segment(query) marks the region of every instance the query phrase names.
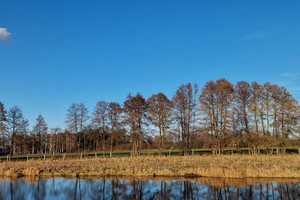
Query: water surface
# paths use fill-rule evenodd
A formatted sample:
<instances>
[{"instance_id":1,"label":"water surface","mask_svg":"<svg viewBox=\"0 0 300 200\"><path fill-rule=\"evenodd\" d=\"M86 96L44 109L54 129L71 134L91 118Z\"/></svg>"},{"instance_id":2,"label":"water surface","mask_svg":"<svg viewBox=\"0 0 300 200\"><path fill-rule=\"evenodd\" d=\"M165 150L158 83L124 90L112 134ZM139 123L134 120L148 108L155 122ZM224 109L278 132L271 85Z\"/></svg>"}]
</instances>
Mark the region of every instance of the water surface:
<instances>
[{"instance_id":1,"label":"water surface","mask_svg":"<svg viewBox=\"0 0 300 200\"><path fill-rule=\"evenodd\" d=\"M13 199L17 200L28 199L53 199L57 200L68 199L74 199L78 200L83 199L300 199L300 180L291 179L291 180L284 179L280 180L264 179L232 179L210 178L188 179L141 179L137 180L133 179L103 178L80 179L72 178L48 178L26 177L27 178L15 179L0 178L0 200Z\"/></svg>"}]
</instances>

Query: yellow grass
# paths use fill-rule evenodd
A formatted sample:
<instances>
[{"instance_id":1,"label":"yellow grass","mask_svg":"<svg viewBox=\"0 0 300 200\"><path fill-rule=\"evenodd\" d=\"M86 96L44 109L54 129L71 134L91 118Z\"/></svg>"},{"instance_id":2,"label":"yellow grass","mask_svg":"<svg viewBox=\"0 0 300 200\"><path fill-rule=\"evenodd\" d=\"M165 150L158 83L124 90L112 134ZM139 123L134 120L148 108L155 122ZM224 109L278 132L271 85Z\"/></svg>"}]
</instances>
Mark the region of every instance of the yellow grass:
<instances>
[{"instance_id":1,"label":"yellow grass","mask_svg":"<svg viewBox=\"0 0 300 200\"><path fill-rule=\"evenodd\" d=\"M190 156L188 157L174 156L169 157L165 156L143 156L134 158L122 157L105 158L67 159L66 160L60 159L37 160L6 162L0 162L0 176L12 177L25 175L26 176L116 176L155 177L159 176L178 177L211 177L234 178L264 177L281 178L300 178L300 155L259 155L255 156L247 155L224 155L222 156Z\"/></svg>"}]
</instances>

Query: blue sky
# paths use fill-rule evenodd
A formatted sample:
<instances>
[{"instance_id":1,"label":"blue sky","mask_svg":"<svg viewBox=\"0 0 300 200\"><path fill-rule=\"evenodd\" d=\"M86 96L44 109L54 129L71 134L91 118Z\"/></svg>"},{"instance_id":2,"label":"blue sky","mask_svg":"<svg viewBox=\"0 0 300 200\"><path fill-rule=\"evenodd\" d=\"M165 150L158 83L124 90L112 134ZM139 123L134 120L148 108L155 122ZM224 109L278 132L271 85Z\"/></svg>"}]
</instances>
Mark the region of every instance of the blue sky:
<instances>
[{"instance_id":1,"label":"blue sky","mask_svg":"<svg viewBox=\"0 0 300 200\"><path fill-rule=\"evenodd\" d=\"M0 99L8 109L15 105L20 107L32 127L38 114L42 114L51 128L59 125L63 129L67 107L73 103L85 103L91 113L97 101L102 100L123 102L128 93L141 92L147 99L152 93L163 92L170 98L180 84L189 82L196 83L201 87L208 81L224 77L233 83L242 80L263 83L267 81L287 87L296 99L300 100L300 28L299 24L300 14L300 1L179 1L175 0L165 1L74 1L17 1L0 1L0 53Z\"/></svg>"}]
</instances>

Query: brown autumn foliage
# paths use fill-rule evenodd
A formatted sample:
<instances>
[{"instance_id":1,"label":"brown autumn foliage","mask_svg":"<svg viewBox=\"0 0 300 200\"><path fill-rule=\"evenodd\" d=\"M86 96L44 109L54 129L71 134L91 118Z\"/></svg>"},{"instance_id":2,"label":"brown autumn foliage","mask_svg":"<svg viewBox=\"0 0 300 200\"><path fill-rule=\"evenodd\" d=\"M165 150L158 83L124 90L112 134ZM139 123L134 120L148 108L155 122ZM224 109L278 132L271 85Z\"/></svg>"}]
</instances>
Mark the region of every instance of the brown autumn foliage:
<instances>
[{"instance_id":1,"label":"brown autumn foliage","mask_svg":"<svg viewBox=\"0 0 300 200\"><path fill-rule=\"evenodd\" d=\"M150 116L150 120L154 126L158 127L159 131L159 152L161 153L162 149L164 149L164 144L165 136L167 131L170 127L171 123L172 111L173 104L163 93L159 93L151 96L147 101L149 107L148 111Z\"/></svg>"},{"instance_id":2,"label":"brown autumn foliage","mask_svg":"<svg viewBox=\"0 0 300 200\"><path fill-rule=\"evenodd\" d=\"M132 152L133 156L136 156L140 154L143 138L145 137L145 133L143 127L145 124L146 114L148 107L148 105L146 101L142 96L142 95L138 93L135 97L130 94L128 95L126 100L124 103L124 123L130 126L130 132L129 134L133 144L132 147Z\"/></svg>"},{"instance_id":3,"label":"brown autumn foliage","mask_svg":"<svg viewBox=\"0 0 300 200\"><path fill-rule=\"evenodd\" d=\"M284 148L292 146L300 146L300 107L298 102L286 88L269 82L263 83L241 81L234 84L224 78L209 81L203 86L199 95L197 86L190 83L180 85L171 100L163 93L153 94L147 100L139 93L134 96L129 94L123 104L113 102L99 101L96 105L93 116L89 116L88 110L83 103L73 103L67 110L66 121L66 130L55 128L48 128L46 121L40 114L32 131L28 127L28 123L19 107L14 107L6 111L3 103L0 102L0 155L37 154L49 153L49 154L104 150L109 149L111 155L114 150L126 150L131 149L133 156L139 155L141 149L159 149L159 152L166 149L181 149L183 155L191 155L191 149L200 148L212 148L214 153L220 153L226 148L237 148L248 147L251 154L259 153L258 148L269 148L269 153L273 153L273 148L282 148L284 154Z\"/></svg>"},{"instance_id":4,"label":"brown autumn foliage","mask_svg":"<svg viewBox=\"0 0 300 200\"><path fill-rule=\"evenodd\" d=\"M194 127L196 118L195 119L196 100L196 96L198 91L198 87L195 83L194 87L189 83L187 84L183 84L179 87L175 93L175 94L172 99L174 108L174 118L177 124L178 138L180 138L181 146L180 144L182 151L183 155L188 155L191 149L190 142L191 144L191 136L194 130L195 126Z\"/></svg>"}]
</instances>

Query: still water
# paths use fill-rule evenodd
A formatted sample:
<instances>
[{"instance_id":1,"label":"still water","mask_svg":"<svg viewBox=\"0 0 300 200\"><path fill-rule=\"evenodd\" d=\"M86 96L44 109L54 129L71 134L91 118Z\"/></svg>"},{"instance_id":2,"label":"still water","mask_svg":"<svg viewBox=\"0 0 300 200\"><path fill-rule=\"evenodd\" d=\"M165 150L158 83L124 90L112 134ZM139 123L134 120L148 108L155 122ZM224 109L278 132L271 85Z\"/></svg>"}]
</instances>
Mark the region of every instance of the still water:
<instances>
[{"instance_id":1,"label":"still water","mask_svg":"<svg viewBox=\"0 0 300 200\"><path fill-rule=\"evenodd\" d=\"M26 177L28 178L13 179L0 178L0 200L13 199L17 200L28 199L53 199L57 200L66 199L74 199L78 200L83 199L285 199L300 199L300 180L291 179L291 180L284 179L280 180L264 179L230 179L210 178L188 179L141 179L137 180L131 179L127 179L109 178L105 179L101 178L81 179L71 178L44 178Z\"/></svg>"}]
</instances>

